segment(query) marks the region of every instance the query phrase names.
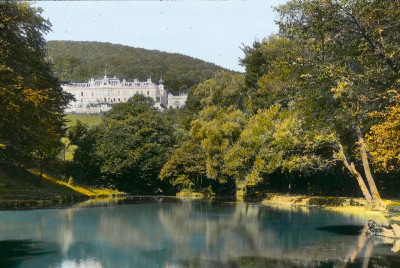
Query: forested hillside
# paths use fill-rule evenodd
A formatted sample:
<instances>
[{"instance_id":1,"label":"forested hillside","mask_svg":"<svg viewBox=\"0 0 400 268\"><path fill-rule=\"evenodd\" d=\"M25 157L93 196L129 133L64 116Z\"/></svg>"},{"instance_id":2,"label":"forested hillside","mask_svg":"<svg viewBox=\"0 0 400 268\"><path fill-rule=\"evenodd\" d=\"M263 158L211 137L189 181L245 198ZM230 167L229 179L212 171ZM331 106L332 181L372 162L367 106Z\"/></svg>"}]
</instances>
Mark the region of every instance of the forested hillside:
<instances>
[{"instance_id":1,"label":"forested hillside","mask_svg":"<svg viewBox=\"0 0 400 268\"><path fill-rule=\"evenodd\" d=\"M187 90L191 87L212 77L219 71L223 70L223 68L211 63L180 54L163 52L155 50L150 50L108 43L94 42L58 41L50 41L47 45L48 57L53 66L55 73L61 81L85 82L91 77L102 77L106 68L107 74L118 77L121 79L132 79L136 78L142 81L147 79L151 76L153 81L157 81L162 77L164 81L166 88L173 93Z\"/></svg>"}]
</instances>

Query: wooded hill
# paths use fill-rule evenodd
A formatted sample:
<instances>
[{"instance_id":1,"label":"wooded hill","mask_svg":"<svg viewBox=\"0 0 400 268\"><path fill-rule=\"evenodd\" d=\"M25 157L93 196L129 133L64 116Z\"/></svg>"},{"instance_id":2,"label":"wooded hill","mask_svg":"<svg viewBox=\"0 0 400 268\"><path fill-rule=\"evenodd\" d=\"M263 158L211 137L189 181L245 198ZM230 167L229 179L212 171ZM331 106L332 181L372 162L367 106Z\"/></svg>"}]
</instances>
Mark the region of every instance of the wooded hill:
<instances>
[{"instance_id":1,"label":"wooded hill","mask_svg":"<svg viewBox=\"0 0 400 268\"><path fill-rule=\"evenodd\" d=\"M47 49L48 57L53 66L55 73L61 81L85 82L92 77L102 77L106 68L109 75L116 76L121 79L132 79L136 78L141 81L146 80L151 76L153 80L157 82L162 77L166 87L171 93L176 93L187 90L191 87L213 77L219 71L224 70L223 68L211 63L180 54L163 52L156 50L150 50L109 43L76 41L50 41L47 45Z\"/></svg>"}]
</instances>

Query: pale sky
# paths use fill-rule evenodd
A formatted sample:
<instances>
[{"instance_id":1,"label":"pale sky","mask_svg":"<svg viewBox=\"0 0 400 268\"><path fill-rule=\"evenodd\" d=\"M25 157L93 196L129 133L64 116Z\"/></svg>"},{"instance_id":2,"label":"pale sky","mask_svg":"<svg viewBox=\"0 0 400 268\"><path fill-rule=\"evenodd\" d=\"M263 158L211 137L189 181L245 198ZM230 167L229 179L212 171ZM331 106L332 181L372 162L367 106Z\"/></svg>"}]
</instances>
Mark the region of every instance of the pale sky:
<instances>
[{"instance_id":1,"label":"pale sky","mask_svg":"<svg viewBox=\"0 0 400 268\"><path fill-rule=\"evenodd\" d=\"M241 49L242 45L251 45L256 40L260 40L279 31L274 21L278 18L272 7L286 2L286 0L212 1L199 1L41 1L34 4L43 8L42 16L49 19L53 26L51 32L45 36L46 40L66 40L107 42L143 48L183 54L210 62L232 70L244 71L243 67L239 66L238 59L244 56Z\"/></svg>"}]
</instances>

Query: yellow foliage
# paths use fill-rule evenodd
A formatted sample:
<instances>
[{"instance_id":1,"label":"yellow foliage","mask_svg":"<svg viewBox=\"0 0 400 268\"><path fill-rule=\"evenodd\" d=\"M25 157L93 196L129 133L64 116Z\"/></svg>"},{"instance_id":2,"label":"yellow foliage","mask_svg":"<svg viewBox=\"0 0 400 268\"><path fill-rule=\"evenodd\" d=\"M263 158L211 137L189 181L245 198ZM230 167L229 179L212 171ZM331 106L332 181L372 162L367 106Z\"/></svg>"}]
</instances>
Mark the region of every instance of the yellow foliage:
<instances>
[{"instance_id":1,"label":"yellow foliage","mask_svg":"<svg viewBox=\"0 0 400 268\"><path fill-rule=\"evenodd\" d=\"M49 95L48 97L49 91L49 89L38 90L34 90L30 88L27 88L23 90L23 94L26 102L31 103L35 106L37 106L46 101L50 100Z\"/></svg>"},{"instance_id":2,"label":"yellow foliage","mask_svg":"<svg viewBox=\"0 0 400 268\"><path fill-rule=\"evenodd\" d=\"M85 195L92 198L121 195L125 195L126 194L117 190L107 189L96 189L92 188L73 185L46 174L42 174L43 178L52 182L69 188L77 192ZM40 172L36 170L32 169L26 169L31 173L39 176Z\"/></svg>"},{"instance_id":3,"label":"yellow foliage","mask_svg":"<svg viewBox=\"0 0 400 268\"><path fill-rule=\"evenodd\" d=\"M366 137L373 163L377 170L387 172L397 170L399 170L400 160L400 104L396 104L396 105L388 107L384 116L384 120L378 124L374 125Z\"/></svg>"}]
</instances>

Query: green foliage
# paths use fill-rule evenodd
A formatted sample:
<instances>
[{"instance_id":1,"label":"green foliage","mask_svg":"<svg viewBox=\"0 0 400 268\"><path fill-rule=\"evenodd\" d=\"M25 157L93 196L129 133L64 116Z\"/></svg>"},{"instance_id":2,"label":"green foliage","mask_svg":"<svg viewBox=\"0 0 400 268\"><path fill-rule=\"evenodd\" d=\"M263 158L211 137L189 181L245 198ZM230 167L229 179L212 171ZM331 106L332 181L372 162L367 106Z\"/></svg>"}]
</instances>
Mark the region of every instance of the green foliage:
<instances>
[{"instance_id":1,"label":"green foliage","mask_svg":"<svg viewBox=\"0 0 400 268\"><path fill-rule=\"evenodd\" d=\"M310 129L305 129L303 116L294 110L285 110L281 109L280 105L275 105L266 110L261 110L251 118L241 134L239 139L234 145L225 155L225 172L230 175L235 176L239 187L253 186L262 181L262 175L266 173L270 174L278 170L291 172L295 170L300 171L318 170L326 166L329 162L329 158L324 157L320 149L328 146L334 142L334 135L330 135Z\"/></svg>"},{"instance_id":2,"label":"green foliage","mask_svg":"<svg viewBox=\"0 0 400 268\"><path fill-rule=\"evenodd\" d=\"M102 185L103 183L100 171L100 167L101 163L99 158L96 155L96 145L99 134L98 129L94 127L90 128L87 124L83 124L79 120L75 125L69 128L68 135L69 143L70 147L72 145L76 146L73 156L73 161L75 164L73 167L75 172L72 172L72 176L77 179L78 179L80 183L92 185Z\"/></svg>"},{"instance_id":3,"label":"green foliage","mask_svg":"<svg viewBox=\"0 0 400 268\"><path fill-rule=\"evenodd\" d=\"M126 103L117 104L104 116L101 125L90 127L79 122L69 130L69 139L71 144L77 146L74 155L74 162L78 171L75 178L79 178L89 184L101 184L114 187L132 192L150 192L156 190L158 185L157 178L160 171L172 149L173 144L175 143L171 124L162 113L153 107L153 100L137 94Z\"/></svg>"},{"instance_id":4,"label":"green foliage","mask_svg":"<svg viewBox=\"0 0 400 268\"><path fill-rule=\"evenodd\" d=\"M206 163L205 154L201 147L197 144L190 140L182 143L181 146L173 151L168 160L162 168L160 172L159 176L161 180L168 180L173 186L177 186L181 189L187 189L192 188L196 190L203 188L203 180L206 184Z\"/></svg>"},{"instance_id":5,"label":"green foliage","mask_svg":"<svg viewBox=\"0 0 400 268\"><path fill-rule=\"evenodd\" d=\"M50 64L45 60L45 42L42 35L50 30L50 23L40 16L41 10L30 6L26 3L3 1L0 4L0 114L0 144L3 149L0 150L0 159L22 162L37 161L42 165L47 161L56 157L62 145L60 140L64 132L63 127L64 122L63 109L69 101L70 96L63 92L52 72Z\"/></svg>"},{"instance_id":6,"label":"green foliage","mask_svg":"<svg viewBox=\"0 0 400 268\"><path fill-rule=\"evenodd\" d=\"M172 127L165 121L161 112L154 108L152 99L138 95L133 97L126 103L118 104L109 112L105 115L103 124L99 126L100 135L96 142L96 148L95 155L100 159L101 165L101 173L109 180L114 181L116 185L125 190L150 189L155 186L158 175L169 154L174 143L172 133Z\"/></svg>"},{"instance_id":7,"label":"green foliage","mask_svg":"<svg viewBox=\"0 0 400 268\"><path fill-rule=\"evenodd\" d=\"M136 78L142 81L146 80L150 77L156 79L163 78L166 87L171 93L175 94L181 91L186 91L193 86L203 81L212 77L219 71L223 70L223 68L201 60L182 55L163 52L155 50L149 50L107 43L91 42L59 41L50 41L47 46L49 60L53 63L53 68L56 74L62 81L85 82L90 78L104 75L104 69L107 69L107 73L114 75L122 79L132 79Z\"/></svg>"},{"instance_id":8,"label":"green foliage","mask_svg":"<svg viewBox=\"0 0 400 268\"><path fill-rule=\"evenodd\" d=\"M246 67L245 79L246 91L248 91L250 99L249 103L255 111L260 108L266 108L276 102L284 103L295 97L299 93L297 88L301 82L297 79L305 73L309 67L307 63L307 55L309 50L307 44L299 40L291 40L287 38L276 36L273 36L260 42L254 42L253 47L245 46L243 50L246 56L241 60L241 64Z\"/></svg>"},{"instance_id":9,"label":"green foliage","mask_svg":"<svg viewBox=\"0 0 400 268\"><path fill-rule=\"evenodd\" d=\"M222 173L222 167L224 166L223 157L227 151L238 138L247 120L246 114L232 106L226 108L215 106L210 106L203 109L196 120L192 121L192 127L190 131L192 137L200 143L206 155L206 164L207 176L214 179L218 179L225 182L227 178Z\"/></svg>"},{"instance_id":10,"label":"green foliage","mask_svg":"<svg viewBox=\"0 0 400 268\"><path fill-rule=\"evenodd\" d=\"M197 86L194 90L188 101L192 101L194 105L190 106L191 110L198 112L202 109L209 106L217 106L226 107L233 106L239 109L244 109L245 105L244 84L243 75L233 75L223 71L217 74L214 78L207 80L203 83ZM191 100L195 99L196 101Z\"/></svg>"}]
</instances>

